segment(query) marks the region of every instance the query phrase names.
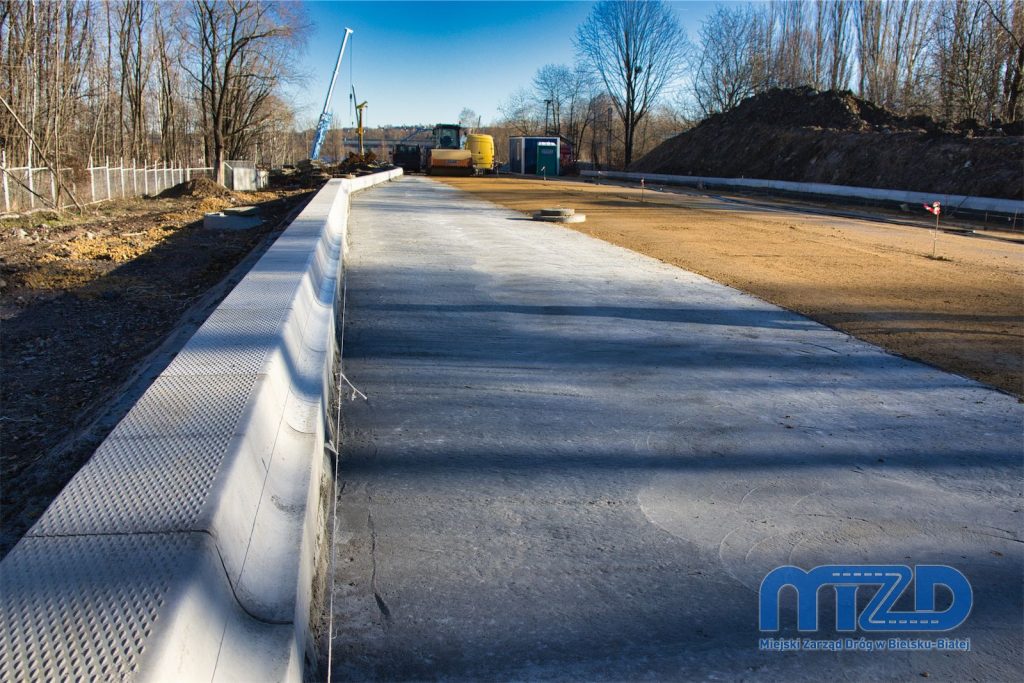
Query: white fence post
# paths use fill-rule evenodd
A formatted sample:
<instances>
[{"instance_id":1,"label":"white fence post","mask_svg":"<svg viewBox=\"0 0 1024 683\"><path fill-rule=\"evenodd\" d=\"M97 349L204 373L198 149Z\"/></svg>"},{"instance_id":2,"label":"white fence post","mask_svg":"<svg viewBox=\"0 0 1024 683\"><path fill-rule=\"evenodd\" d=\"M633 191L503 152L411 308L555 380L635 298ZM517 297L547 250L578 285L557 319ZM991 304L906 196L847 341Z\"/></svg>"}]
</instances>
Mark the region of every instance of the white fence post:
<instances>
[{"instance_id":1,"label":"white fence post","mask_svg":"<svg viewBox=\"0 0 1024 683\"><path fill-rule=\"evenodd\" d=\"M111 199L110 171L109 162L109 157L105 157L105 163L104 172L106 188L106 198L107 200Z\"/></svg>"},{"instance_id":2,"label":"white fence post","mask_svg":"<svg viewBox=\"0 0 1024 683\"><path fill-rule=\"evenodd\" d=\"M137 161L133 157L132 173L133 195L137 197L138 195L137 170Z\"/></svg>"},{"instance_id":3,"label":"white fence post","mask_svg":"<svg viewBox=\"0 0 1024 683\"><path fill-rule=\"evenodd\" d=\"M56 174L56 170L50 170L50 185L51 195L55 209L60 210L59 202L57 194Z\"/></svg>"},{"instance_id":4,"label":"white fence post","mask_svg":"<svg viewBox=\"0 0 1024 683\"><path fill-rule=\"evenodd\" d=\"M5 150L0 150L0 167L2 167L2 171L0 171L0 175L2 175L2 183L5 209L5 213L10 213L10 207L9 190L7 172L6 154Z\"/></svg>"},{"instance_id":5,"label":"white fence post","mask_svg":"<svg viewBox=\"0 0 1024 683\"><path fill-rule=\"evenodd\" d=\"M29 197L30 204L30 208L34 208L35 204L34 199L35 201L34 182L33 174L31 162L26 169L27 177L27 184L30 192Z\"/></svg>"},{"instance_id":6,"label":"white fence post","mask_svg":"<svg viewBox=\"0 0 1024 683\"><path fill-rule=\"evenodd\" d=\"M32 141L29 139L27 146L27 166L26 170L27 176L27 185L30 192L29 196L30 208L34 208L34 201L35 197L34 188L34 180L32 170Z\"/></svg>"},{"instance_id":7,"label":"white fence post","mask_svg":"<svg viewBox=\"0 0 1024 683\"><path fill-rule=\"evenodd\" d=\"M91 202L94 203L96 202L95 190L94 173L94 167L93 158L90 156L88 161L89 165L90 184L91 196Z\"/></svg>"},{"instance_id":8,"label":"white fence post","mask_svg":"<svg viewBox=\"0 0 1024 683\"><path fill-rule=\"evenodd\" d=\"M121 198L124 199L125 197L124 166L124 160L121 156L119 167L120 184Z\"/></svg>"},{"instance_id":9,"label":"white fence post","mask_svg":"<svg viewBox=\"0 0 1024 683\"><path fill-rule=\"evenodd\" d=\"M142 170L143 175L144 187L144 194L149 195L148 184L148 179L147 170L148 162L144 159L143 172Z\"/></svg>"}]
</instances>

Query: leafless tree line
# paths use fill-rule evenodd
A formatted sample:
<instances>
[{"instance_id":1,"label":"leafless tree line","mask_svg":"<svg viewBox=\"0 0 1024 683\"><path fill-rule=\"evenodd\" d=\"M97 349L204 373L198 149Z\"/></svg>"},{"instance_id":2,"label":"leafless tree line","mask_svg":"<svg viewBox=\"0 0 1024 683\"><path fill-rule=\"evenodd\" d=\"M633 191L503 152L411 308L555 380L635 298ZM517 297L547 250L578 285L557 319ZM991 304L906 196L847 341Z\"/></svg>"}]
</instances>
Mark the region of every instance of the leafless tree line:
<instances>
[{"instance_id":1,"label":"leafless tree line","mask_svg":"<svg viewBox=\"0 0 1024 683\"><path fill-rule=\"evenodd\" d=\"M6 150L8 165L48 165L55 173L63 168L81 173L90 158L176 161L185 165L202 160L220 173L223 159L288 154L280 144L294 144L294 114L281 95L281 88L296 75L291 68L295 51L300 48L305 22L299 5L258 0L194 0L188 3L166 3L153 0L0 0L0 149Z\"/></svg>"},{"instance_id":2,"label":"leafless tree line","mask_svg":"<svg viewBox=\"0 0 1024 683\"><path fill-rule=\"evenodd\" d=\"M635 139L639 126L652 111L667 88L674 84L689 47L688 39L669 5L659 0L606 0L595 4L586 20L577 29L574 42L580 62L602 86L619 118L623 132L623 155L626 166L633 160Z\"/></svg>"},{"instance_id":3,"label":"leafless tree line","mask_svg":"<svg viewBox=\"0 0 1024 683\"><path fill-rule=\"evenodd\" d=\"M520 88L512 92L506 100L498 106L504 118L504 123L517 135L552 135L563 136L577 149L582 148L585 138L596 118L598 110L598 91L595 81L580 65L547 64L536 71L531 88Z\"/></svg>"},{"instance_id":4,"label":"leafless tree line","mask_svg":"<svg viewBox=\"0 0 1024 683\"><path fill-rule=\"evenodd\" d=\"M499 107L506 126L521 135L539 134L559 135L570 141L578 157L609 165L627 165L637 156L679 129L679 121L674 112L662 103L662 98L675 84L685 65L689 43L669 5L658 0L605 0L595 4L573 38L578 58L574 65L548 64L537 71L530 88L517 89Z\"/></svg>"},{"instance_id":5,"label":"leafless tree line","mask_svg":"<svg viewBox=\"0 0 1024 683\"><path fill-rule=\"evenodd\" d=\"M692 59L693 100L701 116L730 109L745 98L773 87L811 86L818 89L854 89L860 96L903 114L926 114L952 122L971 119L986 123L1019 121L1024 114L1021 97L1024 62L1024 2L1017 0L777 0L763 4L721 4L703 21Z\"/></svg>"}]
</instances>

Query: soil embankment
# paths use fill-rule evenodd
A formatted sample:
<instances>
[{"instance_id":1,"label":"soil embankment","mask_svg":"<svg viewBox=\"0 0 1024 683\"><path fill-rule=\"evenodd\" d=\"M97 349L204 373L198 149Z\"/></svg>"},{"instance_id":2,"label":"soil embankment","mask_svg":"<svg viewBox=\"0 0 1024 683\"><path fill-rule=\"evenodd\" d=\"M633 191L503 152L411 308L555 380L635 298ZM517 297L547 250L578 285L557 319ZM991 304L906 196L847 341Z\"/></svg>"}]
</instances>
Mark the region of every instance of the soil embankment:
<instances>
[{"instance_id":1,"label":"soil embankment","mask_svg":"<svg viewBox=\"0 0 1024 683\"><path fill-rule=\"evenodd\" d=\"M745 100L733 110L707 118L692 129L670 139L634 163L629 171L712 177L754 178L1016 199L1024 199L1024 137L1005 133L1018 132L1011 127L987 128L970 121L949 127L924 116L902 117L846 92L800 88L770 91Z\"/></svg>"}]
</instances>

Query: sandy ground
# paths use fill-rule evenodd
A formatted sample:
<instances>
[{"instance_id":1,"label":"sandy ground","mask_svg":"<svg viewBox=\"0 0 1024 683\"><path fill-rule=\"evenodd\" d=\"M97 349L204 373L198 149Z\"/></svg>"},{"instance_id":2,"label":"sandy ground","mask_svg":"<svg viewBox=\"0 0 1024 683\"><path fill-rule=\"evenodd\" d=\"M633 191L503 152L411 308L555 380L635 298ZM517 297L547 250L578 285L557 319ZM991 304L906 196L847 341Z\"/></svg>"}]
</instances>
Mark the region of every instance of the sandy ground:
<instances>
[{"instance_id":1,"label":"sandy ground","mask_svg":"<svg viewBox=\"0 0 1024 683\"><path fill-rule=\"evenodd\" d=\"M1021 397L1024 393L1024 244L939 232L935 259L931 258L933 231L877 220L865 220L800 213L755 200L738 201L691 192L645 191L642 203L640 189L569 181L540 181L487 177L483 178L444 178L445 182L490 201L525 213L549 206L571 207L587 215L587 222L569 227L720 281L897 353L979 380Z\"/></svg>"}]
</instances>

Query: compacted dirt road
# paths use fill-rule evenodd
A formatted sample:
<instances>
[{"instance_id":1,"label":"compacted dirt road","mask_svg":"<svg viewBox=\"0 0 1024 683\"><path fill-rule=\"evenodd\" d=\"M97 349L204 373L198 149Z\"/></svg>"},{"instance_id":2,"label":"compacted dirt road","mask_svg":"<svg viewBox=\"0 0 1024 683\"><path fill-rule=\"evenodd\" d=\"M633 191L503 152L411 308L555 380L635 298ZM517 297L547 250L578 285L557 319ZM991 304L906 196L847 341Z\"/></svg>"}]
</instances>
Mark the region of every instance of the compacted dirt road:
<instances>
[{"instance_id":1,"label":"compacted dirt road","mask_svg":"<svg viewBox=\"0 0 1024 683\"><path fill-rule=\"evenodd\" d=\"M801 213L765 202L727 199L689 191L645 191L642 203L640 189L566 181L489 178L445 178L445 182L487 200L526 213L547 206L570 206L587 215L587 222L570 227L730 285L892 351L982 381L1018 396L1024 395L1024 244L939 233L935 259L931 259L932 231L889 222L864 220Z\"/></svg>"}]
</instances>

